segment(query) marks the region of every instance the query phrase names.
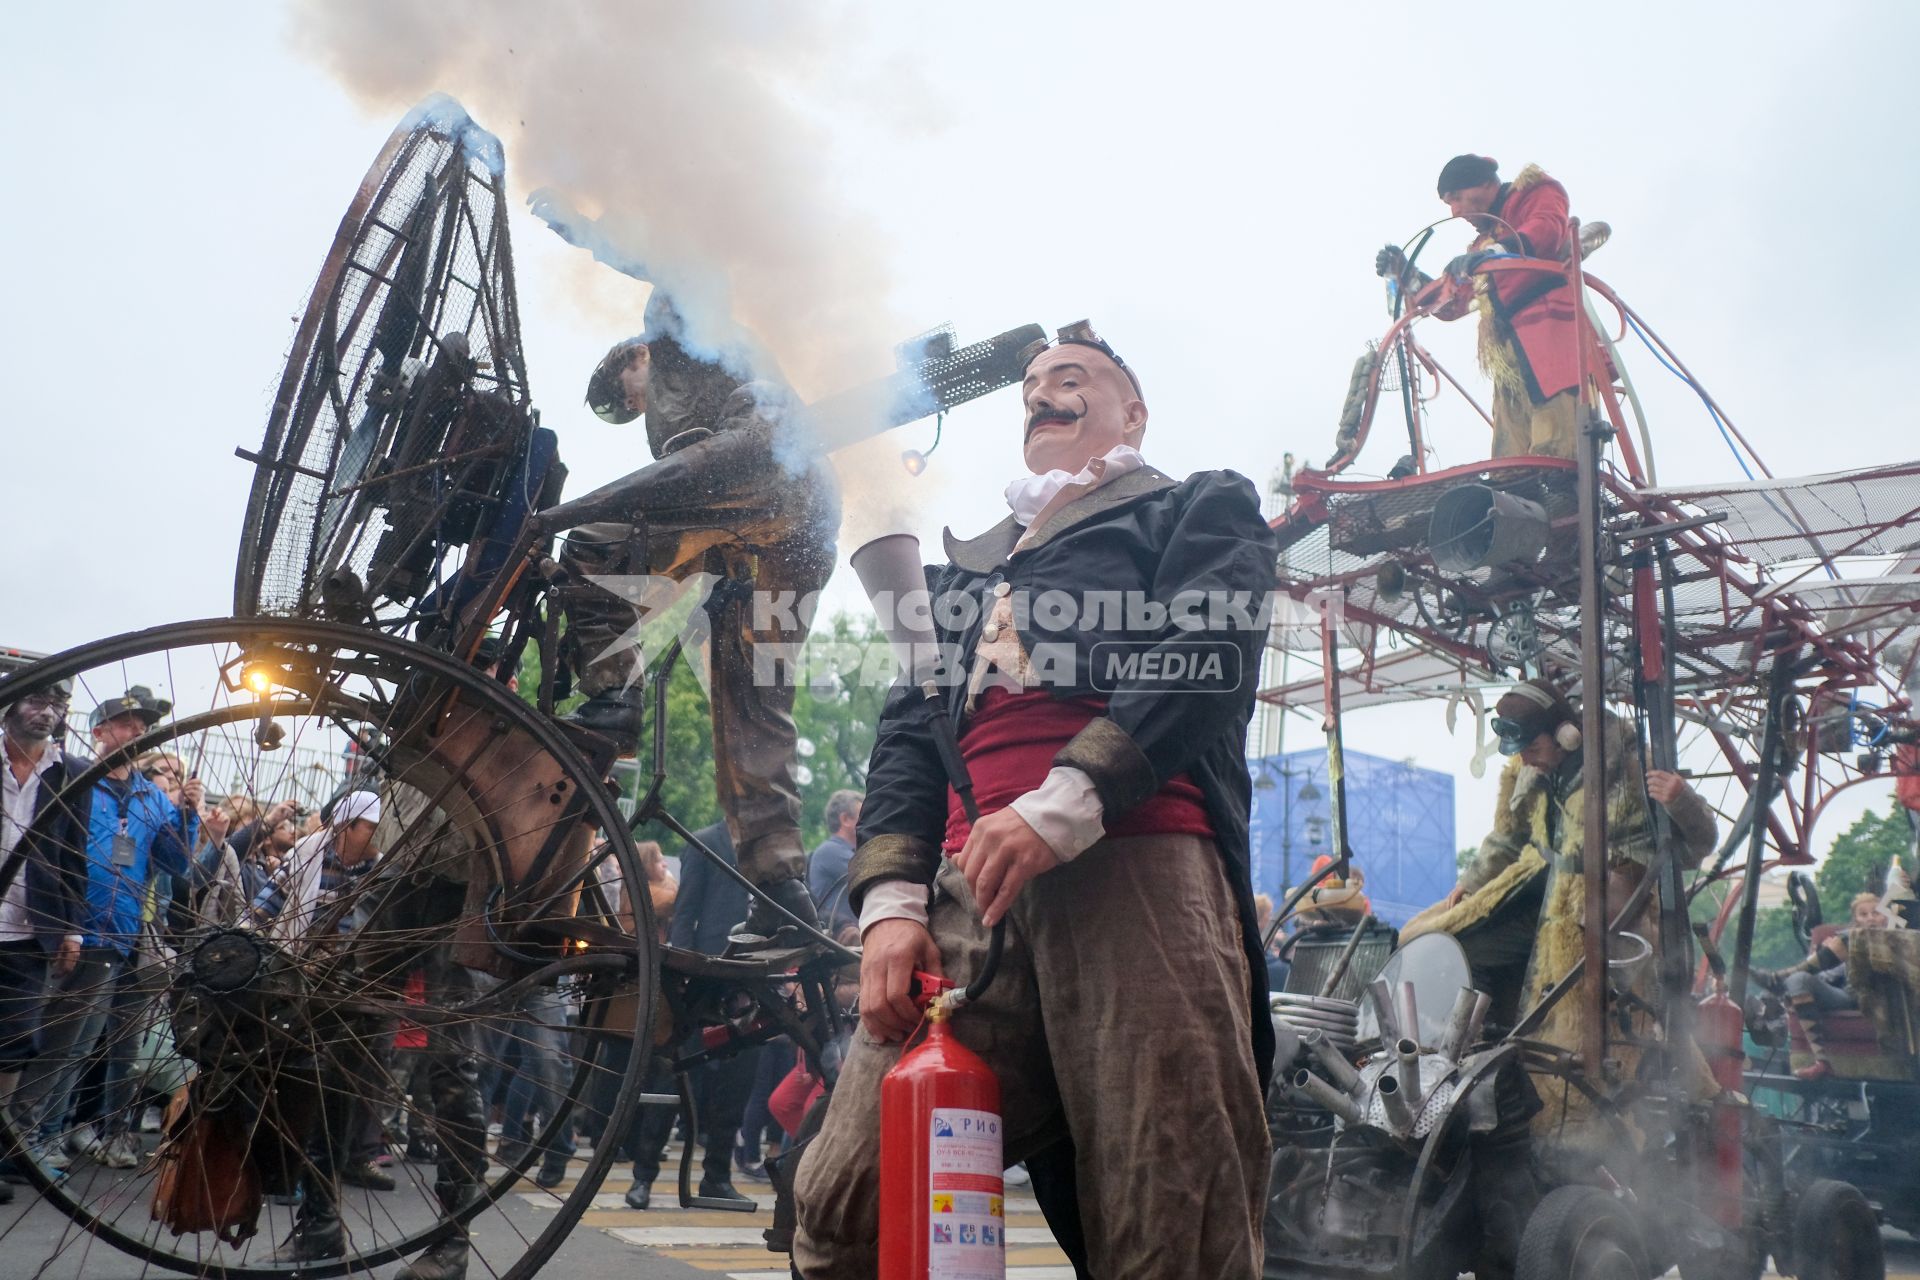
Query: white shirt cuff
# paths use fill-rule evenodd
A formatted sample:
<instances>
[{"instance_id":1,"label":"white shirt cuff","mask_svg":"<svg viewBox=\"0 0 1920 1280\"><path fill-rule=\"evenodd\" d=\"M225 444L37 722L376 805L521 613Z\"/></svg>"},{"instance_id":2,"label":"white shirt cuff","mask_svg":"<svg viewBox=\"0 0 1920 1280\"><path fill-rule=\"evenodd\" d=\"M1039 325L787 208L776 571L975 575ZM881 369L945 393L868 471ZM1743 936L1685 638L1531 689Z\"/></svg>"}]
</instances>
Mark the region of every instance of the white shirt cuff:
<instances>
[{"instance_id":1,"label":"white shirt cuff","mask_svg":"<svg viewBox=\"0 0 1920 1280\"><path fill-rule=\"evenodd\" d=\"M1103 808L1093 782L1083 771L1073 767L1055 766L1041 786L1013 800L1009 807L1040 835L1063 863L1072 860L1104 836Z\"/></svg>"},{"instance_id":2,"label":"white shirt cuff","mask_svg":"<svg viewBox=\"0 0 1920 1280\"><path fill-rule=\"evenodd\" d=\"M872 925L882 920L897 919L913 920L924 927L929 923L928 901L929 891L927 886L904 880L889 880L877 883L868 888L862 901L858 923L862 937Z\"/></svg>"},{"instance_id":3,"label":"white shirt cuff","mask_svg":"<svg viewBox=\"0 0 1920 1280\"><path fill-rule=\"evenodd\" d=\"M73 943L79 945L84 943L84 935L78 934L68 934L63 936L64 941Z\"/></svg>"}]
</instances>

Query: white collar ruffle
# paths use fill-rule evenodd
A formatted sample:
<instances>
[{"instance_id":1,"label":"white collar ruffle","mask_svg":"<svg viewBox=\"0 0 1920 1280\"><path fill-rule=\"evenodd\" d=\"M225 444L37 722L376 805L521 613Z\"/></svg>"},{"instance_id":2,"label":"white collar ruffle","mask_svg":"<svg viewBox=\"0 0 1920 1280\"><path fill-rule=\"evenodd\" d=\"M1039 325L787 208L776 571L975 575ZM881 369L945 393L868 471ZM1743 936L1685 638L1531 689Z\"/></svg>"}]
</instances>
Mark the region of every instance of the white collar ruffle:
<instances>
[{"instance_id":1,"label":"white collar ruffle","mask_svg":"<svg viewBox=\"0 0 1920 1280\"><path fill-rule=\"evenodd\" d=\"M1078 485L1091 489L1145 465L1145 460L1136 449L1123 444L1116 446L1104 455L1090 460L1077 474L1056 468L1044 473L1024 476L1011 482L1005 490L1006 500L1017 522L1028 527L1066 487Z\"/></svg>"}]
</instances>

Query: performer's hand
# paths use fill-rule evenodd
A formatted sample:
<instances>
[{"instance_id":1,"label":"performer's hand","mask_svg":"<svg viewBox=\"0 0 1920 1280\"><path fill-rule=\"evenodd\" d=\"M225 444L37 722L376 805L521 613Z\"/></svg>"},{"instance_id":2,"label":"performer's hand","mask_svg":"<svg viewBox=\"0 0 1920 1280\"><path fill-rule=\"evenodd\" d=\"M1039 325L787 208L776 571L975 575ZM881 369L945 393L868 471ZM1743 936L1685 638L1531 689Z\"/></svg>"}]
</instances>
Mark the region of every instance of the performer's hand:
<instances>
[{"instance_id":1,"label":"performer's hand","mask_svg":"<svg viewBox=\"0 0 1920 1280\"><path fill-rule=\"evenodd\" d=\"M51 964L52 973L57 977L64 977L73 971L80 957L80 942L72 938L63 938L56 952Z\"/></svg>"},{"instance_id":2,"label":"performer's hand","mask_svg":"<svg viewBox=\"0 0 1920 1280\"><path fill-rule=\"evenodd\" d=\"M1690 786L1680 775L1666 771L1652 770L1646 774L1647 790L1652 799L1664 806L1670 807L1691 792Z\"/></svg>"},{"instance_id":3,"label":"performer's hand","mask_svg":"<svg viewBox=\"0 0 1920 1280\"><path fill-rule=\"evenodd\" d=\"M1444 275L1464 281L1469 279L1476 268L1493 255L1484 251L1459 255L1448 262Z\"/></svg>"},{"instance_id":4,"label":"performer's hand","mask_svg":"<svg viewBox=\"0 0 1920 1280\"><path fill-rule=\"evenodd\" d=\"M1375 259L1376 274L1381 277L1398 278L1404 275L1408 264L1403 250L1397 245L1389 244L1380 250Z\"/></svg>"},{"instance_id":5,"label":"performer's hand","mask_svg":"<svg viewBox=\"0 0 1920 1280\"><path fill-rule=\"evenodd\" d=\"M861 938L860 993L859 1004L862 1023L871 1035L882 1041L900 1040L912 1032L922 1017L908 990L915 970L943 977L939 952L928 928L913 919L880 920L866 929Z\"/></svg>"},{"instance_id":6,"label":"performer's hand","mask_svg":"<svg viewBox=\"0 0 1920 1280\"><path fill-rule=\"evenodd\" d=\"M1463 900L1466 895L1466 891L1463 885L1457 884L1443 900L1445 906L1451 908Z\"/></svg>"},{"instance_id":7,"label":"performer's hand","mask_svg":"<svg viewBox=\"0 0 1920 1280\"><path fill-rule=\"evenodd\" d=\"M964 847L953 860L965 875L980 911L982 923L990 928L1006 914L1026 884L1035 877L1060 865L1060 858L1046 841L1013 809L1007 808L988 815L973 825Z\"/></svg>"}]
</instances>

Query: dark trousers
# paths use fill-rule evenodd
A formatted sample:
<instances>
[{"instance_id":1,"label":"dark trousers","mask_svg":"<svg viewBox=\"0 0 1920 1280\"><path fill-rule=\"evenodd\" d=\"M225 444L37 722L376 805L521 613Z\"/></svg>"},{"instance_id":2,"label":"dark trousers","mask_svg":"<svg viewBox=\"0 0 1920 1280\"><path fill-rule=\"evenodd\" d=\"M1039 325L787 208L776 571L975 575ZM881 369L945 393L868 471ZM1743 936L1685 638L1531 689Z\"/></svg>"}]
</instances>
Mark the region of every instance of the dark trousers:
<instances>
[{"instance_id":1,"label":"dark trousers","mask_svg":"<svg viewBox=\"0 0 1920 1280\"><path fill-rule=\"evenodd\" d=\"M1528 968L1540 925L1540 915L1549 876L1544 870L1507 897L1487 918L1467 927L1455 935L1466 954L1475 988L1491 996L1488 1021L1508 1028L1517 1021Z\"/></svg>"},{"instance_id":2,"label":"dark trousers","mask_svg":"<svg viewBox=\"0 0 1920 1280\"><path fill-rule=\"evenodd\" d=\"M769 1106L772 1094L794 1065L796 1054L791 1043L783 1036L753 1052L757 1062L753 1084L741 1123L740 1141L747 1164L757 1164L761 1162L763 1137L774 1122Z\"/></svg>"},{"instance_id":3,"label":"dark trousers","mask_svg":"<svg viewBox=\"0 0 1920 1280\"><path fill-rule=\"evenodd\" d=\"M834 568L840 505L832 470L818 461L800 475L789 469L763 427L736 427L688 446L621 482L631 503L632 523L593 523L570 530L559 560L569 574L558 593L568 615L565 647L577 676L577 691L593 696L632 684L637 648L621 641L637 621L634 604L588 580L594 576L655 575L680 581L701 570L721 570L775 599L806 600L823 587ZM744 874L762 886L805 875L805 852L799 833L801 802L794 774L796 731L792 714L798 676L784 669L777 679L756 663L756 647L769 644L790 653L806 640L811 616L793 607L756 611L751 600L735 599L712 611L709 672L715 784Z\"/></svg>"},{"instance_id":4,"label":"dark trousers","mask_svg":"<svg viewBox=\"0 0 1920 1280\"><path fill-rule=\"evenodd\" d=\"M49 968L47 954L36 941L29 941L0 944L0 1073L21 1071L34 1057L33 1041L40 1025Z\"/></svg>"},{"instance_id":5,"label":"dark trousers","mask_svg":"<svg viewBox=\"0 0 1920 1280\"><path fill-rule=\"evenodd\" d=\"M732 1153L752 1087L761 1048L698 1067L688 1081L694 1096L697 1124L702 1133L688 1138L704 1137L703 1175L710 1179L730 1178ZM638 1109L630 1139L635 1181L651 1182L659 1175L664 1148L671 1132L672 1114L666 1107L647 1107ZM647 1092L673 1092L675 1085L671 1064L657 1054L647 1080Z\"/></svg>"},{"instance_id":6,"label":"dark trousers","mask_svg":"<svg viewBox=\"0 0 1920 1280\"><path fill-rule=\"evenodd\" d=\"M101 1110L110 1119L131 1105L131 1068L138 1048L134 1041L142 990L129 973L130 959L110 947L84 948L74 970L50 982L33 1060L23 1074L18 1101L25 1128L37 1128L44 1140L65 1132L75 1088L95 1051L105 1056L106 1096Z\"/></svg>"}]
</instances>

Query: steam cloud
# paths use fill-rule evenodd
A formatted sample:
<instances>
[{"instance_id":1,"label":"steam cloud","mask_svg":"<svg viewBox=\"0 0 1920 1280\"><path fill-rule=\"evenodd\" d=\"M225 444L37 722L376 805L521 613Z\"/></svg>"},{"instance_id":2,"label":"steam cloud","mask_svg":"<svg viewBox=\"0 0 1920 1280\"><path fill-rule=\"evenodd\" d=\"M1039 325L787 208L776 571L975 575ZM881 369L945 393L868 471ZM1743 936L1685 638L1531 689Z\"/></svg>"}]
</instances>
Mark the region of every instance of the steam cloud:
<instances>
[{"instance_id":1,"label":"steam cloud","mask_svg":"<svg viewBox=\"0 0 1920 1280\"><path fill-rule=\"evenodd\" d=\"M891 347L914 328L891 313L885 245L871 222L838 198L830 168L827 121L850 81L871 77L872 68L846 65L858 40L829 5L652 0L618 6L564 5L533 8L507 0L479 0L454 8L411 0L307 0L296 11L292 38L371 109L400 112L434 91L450 93L507 142L509 180L548 217L557 210L590 221L596 257L641 272L673 295L694 346L739 351L742 325L757 339L755 360L810 401L886 371ZM836 454L849 520L842 545L903 525L927 481L907 481L895 445L876 440Z\"/></svg>"},{"instance_id":2,"label":"steam cloud","mask_svg":"<svg viewBox=\"0 0 1920 1280\"><path fill-rule=\"evenodd\" d=\"M822 118L848 68L835 55L850 43L829 6L762 3L644 3L529 7L506 0L479 0L453 8L407 0L310 0L297 11L293 39L369 107L398 113L435 90L450 93L507 143L512 179L522 191L551 187L572 201L673 296L696 333L724 334L729 317L753 331L771 350L788 380L809 400L873 373L893 342L909 331L887 311L888 272L874 227L836 198L825 158L830 153Z\"/></svg>"}]
</instances>

